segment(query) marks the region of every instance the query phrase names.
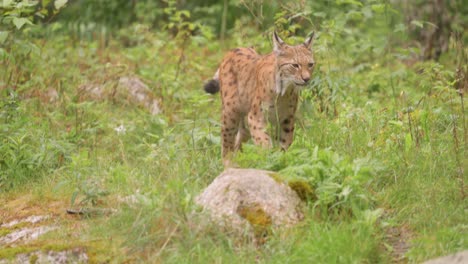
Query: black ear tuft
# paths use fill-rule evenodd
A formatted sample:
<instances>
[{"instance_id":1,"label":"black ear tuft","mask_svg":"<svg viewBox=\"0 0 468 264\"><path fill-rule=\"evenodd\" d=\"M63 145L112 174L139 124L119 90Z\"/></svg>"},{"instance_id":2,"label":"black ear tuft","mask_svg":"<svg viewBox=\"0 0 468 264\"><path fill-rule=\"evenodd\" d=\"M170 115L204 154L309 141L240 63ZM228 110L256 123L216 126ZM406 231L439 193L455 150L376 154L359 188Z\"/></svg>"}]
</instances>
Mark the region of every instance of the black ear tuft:
<instances>
[{"instance_id":1,"label":"black ear tuft","mask_svg":"<svg viewBox=\"0 0 468 264\"><path fill-rule=\"evenodd\" d=\"M305 43L303 43L306 48L311 49L314 39L315 32L312 32L309 36L304 42Z\"/></svg>"},{"instance_id":2,"label":"black ear tuft","mask_svg":"<svg viewBox=\"0 0 468 264\"><path fill-rule=\"evenodd\" d=\"M284 44L284 42L278 35L276 31L274 31L273 34L273 50L276 52L280 52Z\"/></svg>"},{"instance_id":3,"label":"black ear tuft","mask_svg":"<svg viewBox=\"0 0 468 264\"><path fill-rule=\"evenodd\" d=\"M214 79L211 79L211 80L206 83L205 82L204 89L207 93L214 94L218 92L219 92L220 88L219 83L219 81Z\"/></svg>"}]
</instances>

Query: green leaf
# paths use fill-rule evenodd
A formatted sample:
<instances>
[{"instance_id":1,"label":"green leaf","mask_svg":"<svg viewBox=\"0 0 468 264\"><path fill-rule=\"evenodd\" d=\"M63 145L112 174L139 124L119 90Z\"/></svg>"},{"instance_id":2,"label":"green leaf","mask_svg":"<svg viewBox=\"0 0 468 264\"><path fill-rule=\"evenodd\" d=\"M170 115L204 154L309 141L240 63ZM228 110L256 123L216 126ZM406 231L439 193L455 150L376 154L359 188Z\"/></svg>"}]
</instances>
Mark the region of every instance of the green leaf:
<instances>
[{"instance_id":1,"label":"green leaf","mask_svg":"<svg viewBox=\"0 0 468 264\"><path fill-rule=\"evenodd\" d=\"M405 32L406 30L406 26L402 23L400 23L396 25L394 29L394 32Z\"/></svg>"},{"instance_id":2,"label":"green leaf","mask_svg":"<svg viewBox=\"0 0 468 264\"><path fill-rule=\"evenodd\" d=\"M71 205L73 206L75 203L76 199L78 195L78 191L77 191L73 192L73 193L71 197Z\"/></svg>"},{"instance_id":3,"label":"green leaf","mask_svg":"<svg viewBox=\"0 0 468 264\"><path fill-rule=\"evenodd\" d=\"M313 16L318 17L325 18L326 17L326 13L324 12L316 12L312 14Z\"/></svg>"},{"instance_id":4,"label":"green leaf","mask_svg":"<svg viewBox=\"0 0 468 264\"><path fill-rule=\"evenodd\" d=\"M400 128L403 127L403 122L400 121L390 120L388 123L395 126Z\"/></svg>"},{"instance_id":5,"label":"green leaf","mask_svg":"<svg viewBox=\"0 0 468 264\"><path fill-rule=\"evenodd\" d=\"M336 0L336 2L338 5L351 4L349 5L363 6L363 5L360 1L352 0Z\"/></svg>"},{"instance_id":6,"label":"green leaf","mask_svg":"<svg viewBox=\"0 0 468 264\"><path fill-rule=\"evenodd\" d=\"M287 19L283 18L281 18L277 20L276 19L276 23L281 24L287 24L288 23Z\"/></svg>"},{"instance_id":7,"label":"green leaf","mask_svg":"<svg viewBox=\"0 0 468 264\"><path fill-rule=\"evenodd\" d=\"M410 133L406 133L405 138L405 151L408 152L410 151L413 145L413 141L412 137Z\"/></svg>"},{"instance_id":8,"label":"green leaf","mask_svg":"<svg viewBox=\"0 0 468 264\"><path fill-rule=\"evenodd\" d=\"M417 26L415 27L423 28L423 22L421 21L416 20L412 20L411 23L411 24Z\"/></svg>"},{"instance_id":9,"label":"green leaf","mask_svg":"<svg viewBox=\"0 0 468 264\"><path fill-rule=\"evenodd\" d=\"M3 5L0 5L0 6L4 8L8 8L12 6L13 2L13 0L3 0Z\"/></svg>"},{"instance_id":10,"label":"green leaf","mask_svg":"<svg viewBox=\"0 0 468 264\"><path fill-rule=\"evenodd\" d=\"M39 3L36 1L30 1L32 2L26 1L19 1L16 5L15 9L22 9L36 6Z\"/></svg>"},{"instance_id":11,"label":"green leaf","mask_svg":"<svg viewBox=\"0 0 468 264\"><path fill-rule=\"evenodd\" d=\"M386 5L384 4L375 4L371 6L372 10L377 13L383 13L385 11L386 7Z\"/></svg>"},{"instance_id":12,"label":"green leaf","mask_svg":"<svg viewBox=\"0 0 468 264\"><path fill-rule=\"evenodd\" d=\"M187 10L183 10L179 11L181 15L185 16L186 18L190 18L190 12Z\"/></svg>"},{"instance_id":13,"label":"green leaf","mask_svg":"<svg viewBox=\"0 0 468 264\"><path fill-rule=\"evenodd\" d=\"M63 7L67 4L68 0L56 0L54 3L55 7L57 10L62 8Z\"/></svg>"},{"instance_id":14,"label":"green leaf","mask_svg":"<svg viewBox=\"0 0 468 264\"><path fill-rule=\"evenodd\" d=\"M0 44L6 43L5 42L8 36L9 32L5 31L0 31Z\"/></svg>"},{"instance_id":15,"label":"green leaf","mask_svg":"<svg viewBox=\"0 0 468 264\"><path fill-rule=\"evenodd\" d=\"M383 215L384 211L382 208L377 208L379 209L372 210L368 209L364 211L361 217L363 218L362 220L366 223L370 225L372 225L376 223L379 218Z\"/></svg>"},{"instance_id":16,"label":"green leaf","mask_svg":"<svg viewBox=\"0 0 468 264\"><path fill-rule=\"evenodd\" d=\"M32 25L32 23L29 19L25 18L22 18L14 17L12 21L14 25L15 25L18 30L20 30L25 24L29 24Z\"/></svg>"},{"instance_id":17,"label":"green leaf","mask_svg":"<svg viewBox=\"0 0 468 264\"><path fill-rule=\"evenodd\" d=\"M363 18L363 14L361 12L357 11L351 11L349 12L348 12L346 16L347 16L347 18L353 21L361 21Z\"/></svg>"},{"instance_id":18,"label":"green leaf","mask_svg":"<svg viewBox=\"0 0 468 264\"><path fill-rule=\"evenodd\" d=\"M351 192L352 192L352 188L348 186L345 186L341 192L340 195L344 198L348 197Z\"/></svg>"},{"instance_id":19,"label":"green leaf","mask_svg":"<svg viewBox=\"0 0 468 264\"><path fill-rule=\"evenodd\" d=\"M5 59L5 57L9 54L2 48L0 48L0 58Z\"/></svg>"}]
</instances>

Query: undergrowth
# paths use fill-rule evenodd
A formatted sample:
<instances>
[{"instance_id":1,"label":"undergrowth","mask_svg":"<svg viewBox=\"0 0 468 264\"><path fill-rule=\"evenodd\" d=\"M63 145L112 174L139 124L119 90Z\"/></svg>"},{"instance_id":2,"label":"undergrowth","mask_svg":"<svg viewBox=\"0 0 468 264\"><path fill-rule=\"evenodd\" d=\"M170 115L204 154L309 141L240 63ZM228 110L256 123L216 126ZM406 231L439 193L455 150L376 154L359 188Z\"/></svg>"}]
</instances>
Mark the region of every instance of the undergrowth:
<instances>
[{"instance_id":1,"label":"undergrowth","mask_svg":"<svg viewBox=\"0 0 468 264\"><path fill-rule=\"evenodd\" d=\"M213 75L224 51L237 45L249 46L256 43L262 53L272 50L267 39L273 28L265 29L266 35L251 28L247 20L238 20L230 37L219 43L208 29L197 23L191 24L186 12L170 9L167 14L179 18L170 30L157 32L142 24L132 24L106 40L81 38L66 31L66 24L23 32L23 39L31 38L31 53L9 49L0 86L0 196L8 198L17 194L26 186L45 196L67 201L69 205L116 209L114 214L82 219L88 224L79 236L80 243L91 241L109 241L109 251L97 250L98 254L122 261L159 261L167 263L259 262L268 263L305 262L328 263L391 263L392 245L388 245L385 236L387 228L403 226L411 231L410 251L405 254L407 262L417 262L468 248L467 242L465 177L466 137L465 100L456 89L458 81L456 65L448 63L455 55L447 52L440 63L431 61L408 64L411 52L387 46L385 40L400 41L386 23L385 12L365 4L360 11L370 17L342 14L334 19L326 19L327 14L313 13L317 17L324 17L315 45L317 66L310 87L302 91L294 142L289 151L261 150L250 142L236 156L236 163L240 166L274 171L279 180L286 182L297 191L305 201L305 220L290 230L273 230L264 245L260 248L250 241L239 241L209 225L201 225L192 213L197 210L193 200L223 169L220 157L220 98L202 93L202 83ZM124 76L136 76L147 84L152 94L160 100L162 114L154 115L126 98L95 100L84 97L79 87L92 84L111 90ZM277 14L278 24L287 35L294 31L294 20L286 14ZM364 22L386 31L389 35L363 30ZM83 28L83 33L92 36L92 29ZM367 37L357 40L353 34L361 34ZM66 236L56 236L66 242Z\"/></svg>"}]
</instances>

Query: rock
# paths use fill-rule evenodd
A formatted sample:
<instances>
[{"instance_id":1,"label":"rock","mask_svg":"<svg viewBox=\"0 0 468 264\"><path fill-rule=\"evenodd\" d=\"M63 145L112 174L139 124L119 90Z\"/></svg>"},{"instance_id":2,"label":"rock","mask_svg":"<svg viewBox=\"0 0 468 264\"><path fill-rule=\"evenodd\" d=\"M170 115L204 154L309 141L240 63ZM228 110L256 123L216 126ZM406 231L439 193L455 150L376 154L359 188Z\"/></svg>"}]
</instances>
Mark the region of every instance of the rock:
<instances>
[{"instance_id":1,"label":"rock","mask_svg":"<svg viewBox=\"0 0 468 264\"><path fill-rule=\"evenodd\" d=\"M117 102L134 104L143 107L149 111L153 115L161 114L159 103L152 92L146 84L137 77L119 77L117 84L114 82L107 82L103 84L87 84L81 85L78 89L81 100L85 100L102 101L107 100Z\"/></svg>"},{"instance_id":2,"label":"rock","mask_svg":"<svg viewBox=\"0 0 468 264\"><path fill-rule=\"evenodd\" d=\"M14 231L5 236L1 237L0 238L0 245L11 244L20 242L29 242L36 239L40 236L51 231L56 229L58 227L52 226L39 226L37 227L31 227L23 228Z\"/></svg>"},{"instance_id":3,"label":"rock","mask_svg":"<svg viewBox=\"0 0 468 264\"><path fill-rule=\"evenodd\" d=\"M106 96L107 96L103 85L91 84L83 84L85 85L81 85L78 89L80 95L80 99L82 100L86 99L99 101L104 100Z\"/></svg>"},{"instance_id":4,"label":"rock","mask_svg":"<svg viewBox=\"0 0 468 264\"><path fill-rule=\"evenodd\" d=\"M0 225L0 227L4 227L9 228L21 223L29 223L34 224L44 220L46 220L50 217L46 215L33 215L23 219L16 219L8 223L7 223Z\"/></svg>"},{"instance_id":5,"label":"rock","mask_svg":"<svg viewBox=\"0 0 468 264\"><path fill-rule=\"evenodd\" d=\"M88 256L84 250L80 248L73 249L61 251L36 251L28 253L21 253L17 255L12 259L0 259L0 264L27 263L46 264L55 263L53 264L70 263L88 263L89 261Z\"/></svg>"},{"instance_id":6,"label":"rock","mask_svg":"<svg viewBox=\"0 0 468 264\"><path fill-rule=\"evenodd\" d=\"M59 100L59 94L57 90L53 88L49 88L43 95L43 100L49 103L53 103Z\"/></svg>"},{"instance_id":7,"label":"rock","mask_svg":"<svg viewBox=\"0 0 468 264\"><path fill-rule=\"evenodd\" d=\"M23 91L25 92L21 94L21 98L23 99L38 98L44 103L52 104L58 102L60 97L59 92L54 88L48 88L47 90L39 89L34 89Z\"/></svg>"},{"instance_id":8,"label":"rock","mask_svg":"<svg viewBox=\"0 0 468 264\"><path fill-rule=\"evenodd\" d=\"M141 105L144 107L153 115L159 114L161 112L158 101L154 97L151 91L146 84L143 83L139 78L133 77L120 77L118 84L118 92L122 92L127 95L127 96L133 103Z\"/></svg>"},{"instance_id":9,"label":"rock","mask_svg":"<svg viewBox=\"0 0 468 264\"><path fill-rule=\"evenodd\" d=\"M268 171L252 169L235 169L231 168L226 170L220 175L196 198L195 202L203 208L214 222L221 226L237 231L244 232L246 227L255 233L258 227L268 227L291 226L297 223L303 219L303 214L301 210L302 202L296 193L287 185L272 178L275 173Z\"/></svg>"},{"instance_id":10,"label":"rock","mask_svg":"<svg viewBox=\"0 0 468 264\"><path fill-rule=\"evenodd\" d=\"M459 264L468 263L468 250L464 250L455 254L450 255L434 259L426 261L422 264Z\"/></svg>"},{"instance_id":11,"label":"rock","mask_svg":"<svg viewBox=\"0 0 468 264\"><path fill-rule=\"evenodd\" d=\"M14 254L13 256L0 256L0 264L33 263L89 263L88 256L84 249L79 247L61 250L56 250L40 249L31 251L27 249L38 247L34 243L35 240L47 233L60 228L59 226L47 224L52 217L48 215L32 215L25 218L15 219L9 222L1 224L0 228L10 232L0 235L0 249L4 249ZM6 252L1 250L0 254Z\"/></svg>"},{"instance_id":12,"label":"rock","mask_svg":"<svg viewBox=\"0 0 468 264\"><path fill-rule=\"evenodd\" d=\"M35 240L40 236L51 231L56 229L57 227L49 225L29 226L34 225L49 219L49 216L45 215L33 215L26 218L18 219L13 220L7 223L0 225L1 228L7 229L11 229L11 232L3 236L0 236L0 245L7 245L17 243L24 243ZM21 225L27 225L20 228L13 228L16 226Z\"/></svg>"}]
</instances>

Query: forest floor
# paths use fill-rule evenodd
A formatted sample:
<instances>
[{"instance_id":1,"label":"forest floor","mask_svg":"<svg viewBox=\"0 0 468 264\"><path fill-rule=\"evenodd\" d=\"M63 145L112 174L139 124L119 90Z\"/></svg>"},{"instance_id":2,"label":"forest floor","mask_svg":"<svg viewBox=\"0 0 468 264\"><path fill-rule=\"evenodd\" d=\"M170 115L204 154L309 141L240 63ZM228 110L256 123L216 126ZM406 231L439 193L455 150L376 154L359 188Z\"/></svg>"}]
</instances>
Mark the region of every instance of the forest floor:
<instances>
[{"instance_id":1,"label":"forest floor","mask_svg":"<svg viewBox=\"0 0 468 264\"><path fill-rule=\"evenodd\" d=\"M199 209L193 201L222 171L220 130L221 102L218 96L207 95L202 91L203 82L213 75L224 52L242 42L255 43L262 54L271 51L268 41L256 32L249 37L234 36L222 45L217 41L201 38L182 44L174 41L168 33L144 31L135 35L134 44L123 45L119 39L110 40L109 46L90 40L76 41L65 34L35 41L41 52L29 54L21 64L11 60L6 66L16 89L5 89L1 107L0 148L2 154L0 186L0 262L68 258L77 262L106 263L110 262L217 263L420 263L428 259L468 249L466 217L466 138L465 99L454 90L455 54L449 54L439 62L417 62L408 65L402 58L411 57L401 50L333 50L319 40L315 43L317 64L311 85L301 92L294 143L288 151L262 150L250 142L234 158L239 167L273 170L286 182L303 182L307 191L303 223L285 231L272 231L265 245L258 247L252 241L236 240L228 233L202 226L190 215Z\"/></svg>"},{"instance_id":2,"label":"forest floor","mask_svg":"<svg viewBox=\"0 0 468 264\"><path fill-rule=\"evenodd\" d=\"M0 199L0 209L2 222L0 224L0 245L6 249L0 253L0 263L4 264L12 262L21 263L87 263L90 259L87 253L96 254L96 250L105 250L96 248L96 243L91 244L80 242L80 238L87 227L86 219L97 217L104 221L111 214L99 209L92 211L85 209L71 209L68 204L62 200L53 198L37 200L33 195L22 193L17 197L13 196L5 200ZM385 237L381 247L391 255L391 263L408 263L405 254L410 247L411 233L407 227L388 227L385 232ZM61 233L61 239L51 239L46 236L50 232ZM91 263L97 263L97 259L92 259Z\"/></svg>"}]
</instances>

